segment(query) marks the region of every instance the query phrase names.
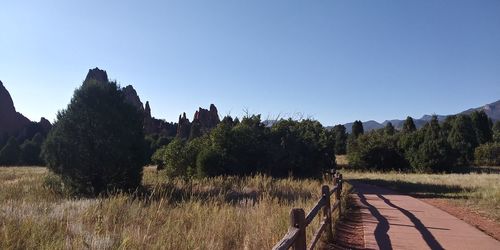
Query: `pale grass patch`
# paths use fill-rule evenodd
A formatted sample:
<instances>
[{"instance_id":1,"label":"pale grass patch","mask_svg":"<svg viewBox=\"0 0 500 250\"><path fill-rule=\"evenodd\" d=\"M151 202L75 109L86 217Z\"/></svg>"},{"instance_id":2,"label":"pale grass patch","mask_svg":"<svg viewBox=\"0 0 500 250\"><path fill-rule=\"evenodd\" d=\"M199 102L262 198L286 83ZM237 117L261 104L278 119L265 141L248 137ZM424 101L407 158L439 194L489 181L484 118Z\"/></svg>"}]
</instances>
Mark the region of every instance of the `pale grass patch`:
<instances>
[{"instance_id":1,"label":"pale grass patch","mask_svg":"<svg viewBox=\"0 0 500 250\"><path fill-rule=\"evenodd\" d=\"M319 198L322 182L315 180L274 179L266 176L242 177L220 177L197 180L169 179L151 168L145 168L144 183L146 189L135 194L117 194L110 196L91 199L76 199L52 192L43 186L45 176L50 175L45 168L0 168L0 249L147 249L270 249L288 230L289 212L292 207L306 208L306 212L314 206ZM308 238L311 238L316 225L308 228Z\"/></svg>"}]
</instances>

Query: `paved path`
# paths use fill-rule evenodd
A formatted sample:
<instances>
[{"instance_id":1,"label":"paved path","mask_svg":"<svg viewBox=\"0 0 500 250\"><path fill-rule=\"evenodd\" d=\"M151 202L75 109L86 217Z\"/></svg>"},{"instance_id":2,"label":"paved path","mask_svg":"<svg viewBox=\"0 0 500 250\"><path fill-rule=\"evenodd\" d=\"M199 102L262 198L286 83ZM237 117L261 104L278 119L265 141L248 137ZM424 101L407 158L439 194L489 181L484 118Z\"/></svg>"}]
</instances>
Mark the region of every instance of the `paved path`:
<instances>
[{"instance_id":1,"label":"paved path","mask_svg":"<svg viewBox=\"0 0 500 250\"><path fill-rule=\"evenodd\" d=\"M370 249L479 249L483 250L490 249L500 250L500 242L472 226L453 216L439 209L424 202L406 195L401 195L387 189L360 183L353 183L358 195L357 200L361 207L365 241L365 248Z\"/></svg>"}]
</instances>

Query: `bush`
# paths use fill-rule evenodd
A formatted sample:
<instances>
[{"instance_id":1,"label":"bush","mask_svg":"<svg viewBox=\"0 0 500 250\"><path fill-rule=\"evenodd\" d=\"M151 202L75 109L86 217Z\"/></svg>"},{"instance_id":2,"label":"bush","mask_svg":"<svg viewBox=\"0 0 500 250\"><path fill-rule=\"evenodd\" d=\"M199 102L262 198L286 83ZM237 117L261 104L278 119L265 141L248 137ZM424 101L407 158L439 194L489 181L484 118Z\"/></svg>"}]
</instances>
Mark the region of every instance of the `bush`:
<instances>
[{"instance_id":1,"label":"bush","mask_svg":"<svg viewBox=\"0 0 500 250\"><path fill-rule=\"evenodd\" d=\"M395 136L391 136L378 132L372 132L368 134L361 135L349 145L348 156L349 162L352 167L359 169L388 170L401 170L407 168L408 165L402 153L397 146L397 139Z\"/></svg>"},{"instance_id":2,"label":"bush","mask_svg":"<svg viewBox=\"0 0 500 250\"><path fill-rule=\"evenodd\" d=\"M134 189L140 185L145 153L144 146L145 144L142 125L143 117L136 108L125 102L124 94L115 82L100 82L93 80L86 80L80 88L76 90L72 99L66 110L59 112L56 121L43 146L42 153L49 169L62 177L66 184L70 186L79 193L95 195L106 191L117 190L129 190Z\"/></svg>"},{"instance_id":3,"label":"bush","mask_svg":"<svg viewBox=\"0 0 500 250\"><path fill-rule=\"evenodd\" d=\"M20 162L20 158L21 150L19 144L15 138L14 137L10 137L6 144L0 151L0 165L10 166L18 164Z\"/></svg>"},{"instance_id":4,"label":"bush","mask_svg":"<svg viewBox=\"0 0 500 250\"><path fill-rule=\"evenodd\" d=\"M494 166L500 166L500 143L487 143L481 145L475 149L475 164L477 165Z\"/></svg>"},{"instance_id":5,"label":"bush","mask_svg":"<svg viewBox=\"0 0 500 250\"><path fill-rule=\"evenodd\" d=\"M196 162L197 176L201 178L204 177L211 177L221 175L225 173L223 160L220 152L218 152L214 149L210 148L206 148L201 151L198 156Z\"/></svg>"}]
</instances>

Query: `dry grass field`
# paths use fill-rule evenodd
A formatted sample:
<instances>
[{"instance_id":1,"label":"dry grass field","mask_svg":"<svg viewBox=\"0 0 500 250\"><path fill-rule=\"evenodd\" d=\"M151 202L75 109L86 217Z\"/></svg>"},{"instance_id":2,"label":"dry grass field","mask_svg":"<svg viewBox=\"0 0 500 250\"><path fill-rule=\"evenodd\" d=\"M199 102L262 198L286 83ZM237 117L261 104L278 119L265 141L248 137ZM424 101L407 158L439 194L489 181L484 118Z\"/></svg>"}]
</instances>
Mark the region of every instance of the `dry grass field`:
<instances>
[{"instance_id":1,"label":"dry grass field","mask_svg":"<svg viewBox=\"0 0 500 250\"><path fill-rule=\"evenodd\" d=\"M189 181L180 179L169 180L151 168L146 168L144 175L144 190L138 190L136 194L120 194L99 198L73 198L48 186L55 184L54 177L44 168L14 167L16 168L0 168L0 249L146 249L270 249L287 232L289 211L293 207L311 208L320 197L321 182L316 180L299 180L287 179L277 180L263 176L257 176L245 178L231 177L223 177ZM307 227L312 229L308 232L310 238L314 227Z\"/></svg>"}]
</instances>

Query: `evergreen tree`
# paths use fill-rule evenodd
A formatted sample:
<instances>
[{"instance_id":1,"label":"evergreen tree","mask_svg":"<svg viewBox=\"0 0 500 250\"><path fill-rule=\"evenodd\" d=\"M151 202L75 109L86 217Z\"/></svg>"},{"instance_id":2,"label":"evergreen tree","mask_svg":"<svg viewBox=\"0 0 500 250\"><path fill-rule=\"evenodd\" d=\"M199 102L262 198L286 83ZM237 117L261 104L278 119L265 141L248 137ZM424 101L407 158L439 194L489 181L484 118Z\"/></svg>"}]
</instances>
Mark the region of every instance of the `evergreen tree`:
<instances>
[{"instance_id":1,"label":"evergreen tree","mask_svg":"<svg viewBox=\"0 0 500 250\"><path fill-rule=\"evenodd\" d=\"M385 127L384 130L385 134L388 135L394 135L395 133L395 129L392 123L390 122L388 122Z\"/></svg>"},{"instance_id":2,"label":"evergreen tree","mask_svg":"<svg viewBox=\"0 0 500 250\"><path fill-rule=\"evenodd\" d=\"M479 144L483 144L492 141L493 134L492 131L491 121L483 110L479 111L475 111L470 115L476 136L477 143Z\"/></svg>"},{"instance_id":3,"label":"evergreen tree","mask_svg":"<svg viewBox=\"0 0 500 250\"><path fill-rule=\"evenodd\" d=\"M500 143L500 121L497 121L493 126L493 138L494 142Z\"/></svg>"},{"instance_id":4,"label":"evergreen tree","mask_svg":"<svg viewBox=\"0 0 500 250\"><path fill-rule=\"evenodd\" d=\"M345 126L340 124L335 126L334 127L332 131L333 131L335 143L335 153L339 155L345 155L347 150L347 135Z\"/></svg>"},{"instance_id":5,"label":"evergreen tree","mask_svg":"<svg viewBox=\"0 0 500 250\"><path fill-rule=\"evenodd\" d=\"M416 131L416 127L414 121L412 117L408 116L405 121L403 125L402 132L405 133L410 133Z\"/></svg>"},{"instance_id":6,"label":"evergreen tree","mask_svg":"<svg viewBox=\"0 0 500 250\"><path fill-rule=\"evenodd\" d=\"M354 138L356 138L360 135L365 133L364 132L363 123L361 121L357 120L353 123L352 128L352 136L353 134Z\"/></svg>"},{"instance_id":7,"label":"evergreen tree","mask_svg":"<svg viewBox=\"0 0 500 250\"><path fill-rule=\"evenodd\" d=\"M145 161L145 144L143 129L143 116L135 107L125 101L124 93L115 82L108 82L104 71L101 71L99 81L93 80L90 73L83 85L75 91L72 99L66 110L59 112L56 121L43 146L42 153L49 169L61 176L68 186L72 187L76 192L94 195L108 191L119 190L133 190L141 184L143 165Z\"/></svg>"},{"instance_id":8,"label":"evergreen tree","mask_svg":"<svg viewBox=\"0 0 500 250\"><path fill-rule=\"evenodd\" d=\"M457 155L457 165L465 165L469 164L473 162L474 152L475 147L478 145L474 128L472 121L470 117L466 115L459 115L455 120L448 136L448 141L453 149Z\"/></svg>"},{"instance_id":9,"label":"evergreen tree","mask_svg":"<svg viewBox=\"0 0 500 250\"><path fill-rule=\"evenodd\" d=\"M429 172L430 171L439 172L452 170L455 161L452 155L452 150L448 142L443 130L440 126L437 116L433 116L430 122L422 129L423 139L421 145L419 145L417 153L411 162L413 168L419 171Z\"/></svg>"},{"instance_id":10,"label":"evergreen tree","mask_svg":"<svg viewBox=\"0 0 500 250\"><path fill-rule=\"evenodd\" d=\"M189 140L191 140L201 136L202 134L201 129L201 125L199 121L200 120L194 120L191 125L190 134L189 136Z\"/></svg>"},{"instance_id":11,"label":"evergreen tree","mask_svg":"<svg viewBox=\"0 0 500 250\"><path fill-rule=\"evenodd\" d=\"M15 165L19 163L20 154L21 152L19 144L15 138L14 137L10 137L6 144L0 151L0 165L11 166Z\"/></svg>"}]
</instances>

